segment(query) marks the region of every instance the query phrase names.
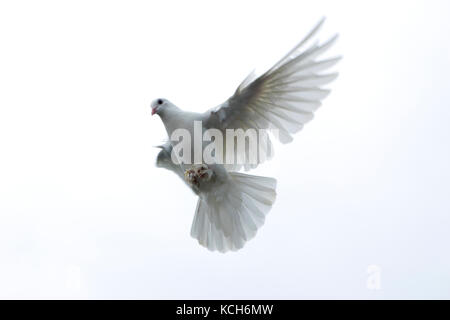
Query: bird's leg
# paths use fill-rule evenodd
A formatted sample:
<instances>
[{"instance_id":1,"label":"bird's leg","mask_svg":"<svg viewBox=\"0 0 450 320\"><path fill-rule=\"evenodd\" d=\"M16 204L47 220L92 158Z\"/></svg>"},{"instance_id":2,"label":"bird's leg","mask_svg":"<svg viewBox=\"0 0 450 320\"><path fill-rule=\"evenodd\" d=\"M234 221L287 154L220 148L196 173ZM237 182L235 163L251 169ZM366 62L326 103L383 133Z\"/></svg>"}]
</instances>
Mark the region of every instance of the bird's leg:
<instances>
[{"instance_id":1,"label":"bird's leg","mask_svg":"<svg viewBox=\"0 0 450 320\"><path fill-rule=\"evenodd\" d=\"M184 176L186 181L190 186L194 186L198 187L199 185L198 176L195 169L192 167L189 169L185 170Z\"/></svg>"},{"instance_id":2,"label":"bird's leg","mask_svg":"<svg viewBox=\"0 0 450 320\"><path fill-rule=\"evenodd\" d=\"M207 165L203 164L197 168L197 173L201 180L204 181L208 181L212 178L213 174L213 170L209 169Z\"/></svg>"},{"instance_id":3,"label":"bird's leg","mask_svg":"<svg viewBox=\"0 0 450 320\"><path fill-rule=\"evenodd\" d=\"M199 164L201 165L194 165L190 168L185 171L185 179L189 185L199 187L200 183L208 181L212 178L213 174L212 170L208 168L208 166L204 164Z\"/></svg>"}]
</instances>

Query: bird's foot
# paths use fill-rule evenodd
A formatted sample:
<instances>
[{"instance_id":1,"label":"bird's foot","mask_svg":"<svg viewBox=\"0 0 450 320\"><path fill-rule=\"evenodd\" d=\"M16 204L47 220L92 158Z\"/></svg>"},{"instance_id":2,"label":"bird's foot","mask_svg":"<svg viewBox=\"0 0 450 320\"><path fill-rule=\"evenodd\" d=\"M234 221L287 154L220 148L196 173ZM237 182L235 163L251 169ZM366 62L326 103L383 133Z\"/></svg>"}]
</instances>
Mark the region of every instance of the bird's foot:
<instances>
[{"instance_id":1,"label":"bird's foot","mask_svg":"<svg viewBox=\"0 0 450 320\"><path fill-rule=\"evenodd\" d=\"M184 176L185 174L185 179L189 185L199 187L200 183L208 181L212 178L213 174L212 170L208 168L208 166L204 164L199 164L201 165L194 165L189 169L186 170Z\"/></svg>"}]
</instances>

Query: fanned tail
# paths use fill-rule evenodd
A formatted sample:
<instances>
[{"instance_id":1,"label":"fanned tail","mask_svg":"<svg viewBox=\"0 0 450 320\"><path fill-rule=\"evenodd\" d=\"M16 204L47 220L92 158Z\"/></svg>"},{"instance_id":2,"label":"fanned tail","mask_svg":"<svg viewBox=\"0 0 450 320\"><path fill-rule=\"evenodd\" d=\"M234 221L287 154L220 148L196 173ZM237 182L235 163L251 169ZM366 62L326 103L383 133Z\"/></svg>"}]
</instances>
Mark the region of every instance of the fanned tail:
<instances>
[{"instance_id":1,"label":"fanned tail","mask_svg":"<svg viewBox=\"0 0 450 320\"><path fill-rule=\"evenodd\" d=\"M264 223L266 214L269 212L276 198L276 180L272 178L255 176L232 172L234 173L230 173L230 179L223 187L220 193L208 194L199 198L194 219L191 230L191 236L199 241L200 244L212 251L219 251L223 253L230 251L236 251L242 248L246 242L252 239L256 235L257 231Z\"/></svg>"}]
</instances>

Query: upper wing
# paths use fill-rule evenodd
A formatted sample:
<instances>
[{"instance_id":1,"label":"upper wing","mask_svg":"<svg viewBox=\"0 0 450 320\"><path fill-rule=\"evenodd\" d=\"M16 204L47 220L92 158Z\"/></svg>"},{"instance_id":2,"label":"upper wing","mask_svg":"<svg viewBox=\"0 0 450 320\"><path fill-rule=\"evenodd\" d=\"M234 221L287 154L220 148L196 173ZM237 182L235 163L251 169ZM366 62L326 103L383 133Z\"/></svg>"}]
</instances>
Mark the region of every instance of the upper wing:
<instances>
[{"instance_id":1,"label":"upper wing","mask_svg":"<svg viewBox=\"0 0 450 320\"><path fill-rule=\"evenodd\" d=\"M227 129L276 129L281 143L290 143L293 139L291 135L301 130L306 122L312 120L314 113L320 106L323 99L331 92L320 87L333 81L338 75L337 73L323 73L339 61L340 57L331 59L321 60L317 58L332 46L337 38L337 35L322 44L315 43L306 47L307 43L314 37L324 22L323 18L316 27L291 51L263 75L253 80L249 77L243 81L237 89L234 95L221 105L205 113L205 128L217 128L223 132ZM230 170L239 170L243 164L246 170L255 167L266 159L272 157L273 149L269 138L264 147L265 156L258 158L257 163L248 163L248 154L239 154L235 146L234 154L240 159L240 163L226 166ZM230 151L225 148L224 157ZM244 151L248 153L248 145Z\"/></svg>"}]
</instances>

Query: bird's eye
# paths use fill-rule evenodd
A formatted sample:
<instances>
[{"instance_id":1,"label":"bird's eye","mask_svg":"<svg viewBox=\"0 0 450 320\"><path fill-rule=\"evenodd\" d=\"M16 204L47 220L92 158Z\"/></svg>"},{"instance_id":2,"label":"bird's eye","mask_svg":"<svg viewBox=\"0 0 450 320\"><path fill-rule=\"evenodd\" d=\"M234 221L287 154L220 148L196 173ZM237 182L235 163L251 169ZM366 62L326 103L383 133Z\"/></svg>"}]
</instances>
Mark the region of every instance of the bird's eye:
<instances>
[{"instance_id":1,"label":"bird's eye","mask_svg":"<svg viewBox=\"0 0 450 320\"><path fill-rule=\"evenodd\" d=\"M158 99L157 102L158 106L159 105L163 104L163 100L162 99Z\"/></svg>"}]
</instances>

